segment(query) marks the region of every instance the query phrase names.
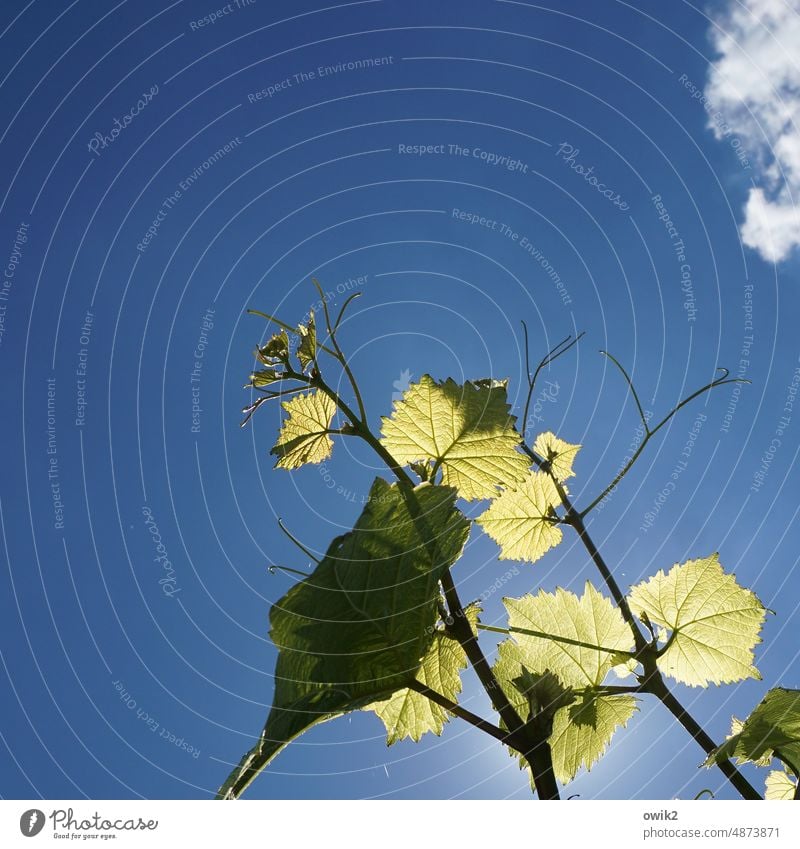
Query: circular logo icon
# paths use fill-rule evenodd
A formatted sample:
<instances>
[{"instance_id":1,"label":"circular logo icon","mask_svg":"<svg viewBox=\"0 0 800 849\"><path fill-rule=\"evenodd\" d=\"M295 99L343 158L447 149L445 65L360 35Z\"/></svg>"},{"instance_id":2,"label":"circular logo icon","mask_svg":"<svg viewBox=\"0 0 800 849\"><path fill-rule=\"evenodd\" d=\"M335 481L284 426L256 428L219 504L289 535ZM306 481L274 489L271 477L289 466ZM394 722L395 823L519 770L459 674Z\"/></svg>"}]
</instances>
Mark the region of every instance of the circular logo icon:
<instances>
[{"instance_id":1,"label":"circular logo icon","mask_svg":"<svg viewBox=\"0 0 800 849\"><path fill-rule=\"evenodd\" d=\"M45 815L40 809L31 809L24 812L20 818L20 829L22 834L28 837L32 837L38 835L45 825Z\"/></svg>"}]
</instances>

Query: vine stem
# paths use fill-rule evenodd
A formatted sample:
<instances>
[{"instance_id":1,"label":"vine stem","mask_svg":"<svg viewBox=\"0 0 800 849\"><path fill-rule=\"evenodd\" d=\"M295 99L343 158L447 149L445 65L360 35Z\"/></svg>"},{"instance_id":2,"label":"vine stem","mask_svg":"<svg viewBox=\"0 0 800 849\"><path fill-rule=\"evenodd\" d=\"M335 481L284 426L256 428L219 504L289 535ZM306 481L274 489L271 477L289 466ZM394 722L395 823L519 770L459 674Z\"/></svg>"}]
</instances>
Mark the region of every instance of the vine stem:
<instances>
[{"instance_id":1,"label":"vine stem","mask_svg":"<svg viewBox=\"0 0 800 849\"><path fill-rule=\"evenodd\" d=\"M634 453L606 488L585 508L578 515L583 518L607 496L621 481L636 462L648 443L656 434L664 426L685 406L704 393L720 386L732 383L749 383L750 381L740 378L728 378L729 370L725 368L717 368L725 373L689 395L678 404L651 429L649 425L649 419L645 414L632 380L624 368L615 357L605 351L601 351L617 368L623 376L633 396L644 430L644 437Z\"/></svg>"},{"instance_id":2,"label":"vine stem","mask_svg":"<svg viewBox=\"0 0 800 849\"><path fill-rule=\"evenodd\" d=\"M408 685L410 689L424 696L458 718L463 720L505 744L509 744L511 734L480 717L415 679Z\"/></svg>"},{"instance_id":3,"label":"vine stem","mask_svg":"<svg viewBox=\"0 0 800 849\"><path fill-rule=\"evenodd\" d=\"M597 645L591 643L570 638L565 636L550 634L544 632L523 628L505 628L477 623L478 630L508 635L512 635L517 633L525 635L553 641L615 655L622 655L631 658L635 657L634 653L619 650Z\"/></svg>"},{"instance_id":4,"label":"vine stem","mask_svg":"<svg viewBox=\"0 0 800 849\"><path fill-rule=\"evenodd\" d=\"M668 688L661 675L657 670L653 670L643 683L642 690L656 696L709 756L717 747L714 741L688 712ZM761 800L762 796L739 771L730 760L716 761L720 769L744 799L749 800Z\"/></svg>"},{"instance_id":5,"label":"vine stem","mask_svg":"<svg viewBox=\"0 0 800 849\"><path fill-rule=\"evenodd\" d=\"M536 789L540 799L560 799L552 764L552 754L547 739L536 739L534 735L526 735L527 727L498 683L463 610L452 576L448 569L442 577L442 586L453 623L449 628L462 647L494 707L509 730L522 739L522 748L515 746L530 764Z\"/></svg>"},{"instance_id":6,"label":"vine stem","mask_svg":"<svg viewBox=\"0 0 800 849\"><path fill-rule=\"evenodd\" d=\"M520 446L537 467L549 473L565 509L564 523L571 525L575 530L593 562L600 573L621 613L632 632L637 653L645 651L648 646L647 640L641 632L635 618L625 597L585 526L582 516L573 506L562 484L550 471L549 464L538 456L524 441Z\"/></svg>"},{"instance_id":7,"label":"vine stem","mask_svg":"<svg viewBox=\"0 0 800 849\"><path fill-rule=\"evenodd\" d=\"M537 467L549 473L565 509L564 522L573 527L601 575L624 619L631 629L638 659L644 664L645 672L641 681L641 692L647 692L657 697L708 755L717 747L714 741L680 703L668 688L655 664L655 657L647 640L640 629L625 597L583 522L583 514L576 511L562 485L552 473L549 464L541 458L522 441L521 447ZM729 760L716 762L719 768L744 799L762 799L760 794Z\"/></svg>"},{"instance_id":8,"label":"vine stem","mask_svg":"<svg viewBox=\"0 0 800 849\"><path fill-rule=\"evenodd\" d=\"M490 666L467 619L449 569L446 569L440 579L450 615L454 623L448 627L461 646L488 696L510 733L509 740L514 740L513 746L526 758L532 770L535 786L540 799L560 799L552 763L552 755L548 741L538 737L522 719L498 683ZM412 479L374 435L371 431L365 417L358 417L346 403L317 375L308 381L330 397L349 419L354 433L366 441L400 481L413 487Z\"/></svg>"}]
</instances>

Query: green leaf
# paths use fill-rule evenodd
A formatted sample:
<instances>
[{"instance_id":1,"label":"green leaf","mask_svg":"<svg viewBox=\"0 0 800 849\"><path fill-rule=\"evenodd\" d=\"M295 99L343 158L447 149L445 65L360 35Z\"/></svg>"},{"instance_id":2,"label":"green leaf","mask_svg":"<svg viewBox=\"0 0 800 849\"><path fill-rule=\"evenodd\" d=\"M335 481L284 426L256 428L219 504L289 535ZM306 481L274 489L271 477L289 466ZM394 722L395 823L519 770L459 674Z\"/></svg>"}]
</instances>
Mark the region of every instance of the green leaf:
<instances>
[{"instance_id":1,"label":"green leaf","mask_svg":"<svg viewBox=\"0 0 800 849\"><path fill-rule=\"evenodd\" d=\"M271 368L259 370L251 374L251 381L250 386L258 388L264 387L283 379L283 374L274 369Z\"/></svg>"},{"instance_id":2,"label":"green leaf","mask_svg":"<svg viewBox=\"0 0 800 849\"><path fill-rule=\"evenodd\" d=\"M559 711L556 715L550 740L554 770L557 778L564 783L572 780L583 765L589 770L605 753L618 727L625 727L637 709L635 697L628 695L595 695L587 692L575 704Z\"/></svg>"},{"instance_id":3,"label":"green leaf","mask_svg":"<svg viewBox=\"0 0 800 849\"><path fill-rule=\"evenodd\" d=\"M631 608L640 617L647 616L652 623L664 626L671 631L665 650L658 659L658 669L680 682L693 686L736 682L747 678L761 678L753 663L755 646L760 640L759 634L767 611L753 592L739 586L733 575L725 574L719 562L717 553L707 557L674 566L667 575L661 570L652 578L632 588L629 599Z\"/></svg>"},{"instance_id":4,"label":"green leaf","mask_svg":"<svg viewBox=\"0 0 800 849\"><path fill-rule=\"evenodd\" d=\"M509 614L509 624L520 662L531 671L540 673L549 670L557 675L563 684L577 689L600 685L611 668L619 662L618 652L629 652L633 646L633 633L614 604L587 582L582 597L558 587L554 594L541 591L535 596L529 594L517 599L507 598L503 600ZM553 636L544 638L518 632L533 631ZM564 638L586 645L575 645L556 638Z\"/></svg>"},{"instance_id":5,"label":"green leaf","mask_svg":"<svg viewBox=\"0 0 800 849\"><path fill-rule=\"evenodd\" d=\"M387 746L407 737L417 743L425 733L431 732L439 736L451 715L447 711L424 696L411 689L405 688L397 691L388 698L367 706L364 710L374 711L383 722L387 731ZM416 675L416 680L456 703L462 688L460 673L467 665L467 658L460 644L440 625L434 632L432 642ZM474 633L480 608L475 604L467 607L465 611Z\"/></svg>"},{"instance_id":6,"label":"green leaf","mask_svg":"<svg viewBox=\"0 0 800 849\"><path fill-rule=\"evenodd\" d=\"M563 707L567 707L575 701L576 697L572 688L564 687L559 678L548 670L542 673L534 673L521 665L521 674L510 681L525 698L527 702L526 711L522 712L527 715L527 723L535 730L537 739L549 738L553 731L555 714Z\"/></svg>"},{"instance_id":7,"label":"green leaf","mask_svg":"<svg viewBox=\"0 0 800 849\"><path fill-rule=\"evenodd\" d=\"M800 773L800 690L790 690L782 688L776 688L771 690L743 723L734 720L733 735L709 755L706 765L732 758L742 761L751 761L760 765L767 765L773 757L780 758L796 775Z\"/></svg>"},{"instance_id":8,"label":"green leaf","mask_svg":"<svg viewBox=\"0 0 800 849\"><path fill-rule=\"evenodd\" d=\"M308 366L312 364L316 360L317 343L317 339L314 314L314 310L310 310L308 323L298 325L297 333L300 337L300 344L297 350L297 356L301 366L301 371L305 372Z\"/></svg>"},{"instance_id":9,"label":"green leaf","mask_svg":"<svg viewBox=\"0 0 800 849\"><path fill-rule=\"evenodd\" d=\"M604 753L617 727L626 725L637 708L635 698L627 695L598 695L590 690L600 685L612 667L619 662L620 653L631 651L634 638L618 609L587 582L582 598L560 588L553 594L540 591L537 596L527 595L519 599L503 599L509 613L509 627L514 630L513 639L500 643L498 660L494 668L496 676L516 707L524 709L524 719L529 715L528 707L518 691L513 695L508 685L525 669L540 673L550 672L556 675L562 686L584 691L572 704L560 708L555 714L550 742L555 774L559 781L566 783L573 778L583 764L588 770ZM553 635L548 638L521 633L519 629ZM585 644L576 645L553 638L558 637Z\"/></svg>"},{"instance_id":10,"label":"green leaf","mask_svg":"<svg viewBox=\"0 0 800 849\"><path fill-rule=\"evenodd\" d=\"M539 435L534 444L534 450L536 454L548 461L553 474L562 483L575 474L572 469L572 465L581 445L568 443L558 438L551 432L546 432Z\"/></svg>"},{"instance_id":11,"label":"green leaf","mask_svg":"<svg viewBox=\"0 0 800 849\"><path fill-rule=\"evenodd\" d=\"M329 434L331 421L336 411L336 404L329 396L317 389L305 394L297 395L288 401L282 402L282 406L289 416L284 422L275 445L270 453L279 457L275 466L291 470L308 463L318 463L330 456L333 444Z\"/></svg>"},{"instance_id":12,"label":"green leaf","mask_svg":"<svg viewBox=\"0 0 800 849\"><path fill-rule=\"evenodd\" d=\"M537 471L528 473L524 481L517 488L504 491L476 521L501 548L499 559L510 559L535 562L550 549L562 541L562 531L554 521L555 509L561 502L553 481L547 473Z\"/></svg>"},{"instance_id":13,"label":"green leaf","mask_svg":"<svg viewBox=\"0 0 800 849\"><path fill-rule=\"evenodd\" d=\"M624 727L637 709L635 697L627 695L600 695L586 691L575 698L574 702L557 710L552 721L552 731L549 738L554 771L557 779L565 784L573 779L583 765L589 770L606 751L618 726ZM519 647L509 640L500 644L498 648L498 659L493 668L495 676L511 702L523 719L527 721L530 715L530 702L513 683L524 669L519 660ZM526 759L512 752L519 758L521 768L528 768Z\"/></svg>"},{"instance_id":14,"label":"green leaf","mask_svg":"<svg viewBox=\"0 0 800 849\"><path fill-rule=\"evenodd\" d=\"M442 482L457 489L459 496L469 500L494 498L501 486L511 485L525 477L530 462L517 449L521 440L514 428L515 418L510 415L504 385L466 383L462 387L451 379L439 384L428 375L423 375L419 383L413 384L395 404L391 417L382 419L382 444L401 465L429 460L442 469Z\"/></svg>"},{"instance_id":15,"label":"green leaf","mask_svg":"<svg viewBox=\"0 0 800 849\"><path fill-rule=\"evenodd\" d=\"M252 779L291 740L315 724L374 702L404 687L414 678L431 644L433 627L437 619L438 582L443 572L460 556L470 528L466 519L455 507L455 491L426 484L414 488L377 479L353 531L335 539L311 576L295 585L271 610L271 637L278 649L273 704L260 740L220 790L221 797L237 797Z\"/></svg>"},{"instance_id":16,"label":"green leaf","mask_svg":"<svg viewBox=\"0 0 800 849\"><path fill-rule=\"evenodd\" d=\"M276 361L288 361L289 339L285 330L281 330L280 332L272 336L265 345L256 350L256 356L264 365L274 365Z\"/></svg>"},{"instance_id":17,"label":"green leaf","mask_svg":"<svg viewBox=\"0 0 800 849\"><path fill-rule=\"evenodd\" d=\"M797 789L797 784L787 772L783 770L773 770L768 774L765 784L765 798L768 800L794 800Z\"/></svg>"}]
</instances>

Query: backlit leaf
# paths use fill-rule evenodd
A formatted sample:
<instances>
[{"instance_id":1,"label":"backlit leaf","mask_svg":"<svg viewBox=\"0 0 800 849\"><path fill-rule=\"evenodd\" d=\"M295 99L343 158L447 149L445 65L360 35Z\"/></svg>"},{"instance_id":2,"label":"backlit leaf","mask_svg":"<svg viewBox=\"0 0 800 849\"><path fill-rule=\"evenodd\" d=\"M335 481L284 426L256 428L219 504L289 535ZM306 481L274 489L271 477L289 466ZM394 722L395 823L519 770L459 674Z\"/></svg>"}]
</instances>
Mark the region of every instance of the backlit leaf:
<instances>
[{"instance_id":1,"label":"backlit leaf","mask_svg":"<svg viewBox=\"0 0 800 849\"><path fill-rule=\"evenodd\" d=\"M767 776L765 784L765 798L768 800L794 800L797 789L797 784L787 772L783 770L773 770Z\"/></svg>"},{"instance_id":2,"label":"backlit leaf","mask_svg":"<svg viewBox=\"0 0 800 849\"><path fill-rule=\"evenodd\" d=\"M273 704L260 740L219 791L223 798L235 798L287 743L315 724L374 702L404 687L414 678L430 646L437 617L438 582L443 572L460 556L470 525L456 507L453 489L423 484L414 488L377 479L353 531L335 539L311 576L295 585L270 611L271 637L278 649Z\"/></svg>"},{"instance_id":3,"label":"backlit leaf","mask_svg":"<svg viewBox=\"0 0 800 849\"><path fill-rule=\"evenodd\" d=\"M391 744L408 737L416 742L428 731L440 736L446 722L451 718L449 712L414 690L404 688L394 693L388 698L367 706L365 710L374 711L383 722L387 731L387 745ZM418 681L454 702L461 691L460 673L467 665L467 658L460 644L441 626L435 630L431 644L416 675ZM464 610L474 632L480 608L476 605L471 605Z\"/></svg>"},{"instance_id":4,"label":"backlit leaf","mask_svg":"<svg viewBox=\"0 0 800 849\"><path fill-rule=\"evenodd\" d=\"M618 664L621 652L630 651L634 645L631 630L613 604L587 583L584 595L579 597L560 588L554 593L540 592L537 596L528 595L518 599L503 599L509 613L509 627L513 629L512 638L499 645L499 657L493 671L514 705L527 714L528 707L518 691L514 694L509 686L523 668L538 673L549 671L556 675L564 686L583 691L574 702L556 711L550 743L556 777L562 782L570 782L582 765L590 768L604 753L617 727L625 725L636 710L636 700L630 695L599 695L591 692L591 688L600 685L612 667ZM534 631L586 644L576 645L558 640L521 633L520 630Z\"/></svg>"},{"instance_id":5,"label":"backlit leaf","mask_svg":"<svg viewBox=\"0 0 800 849\"><path fill-rule=\"evenodd\" d=\"M724 572L716 553L708 557L676 565L666 574L661 570L652 578L634 587L630 594L630 606L638 616L646 615L652 623L663 626L670 631L666 651L657 659L660 670L676 680L691 686L736 682L747 678L761 678L753 663L755 646L760 640L759 634L767 611L753 592L739 586L733 576Z\"/></svg>"},{"instance_id":6,"label":"backlit leaf","mask_svg":"<svg viewBox=\"0 0 800 849\"><path fill-rule=\"evenodd\" d=\"M413 384L395 404L391 417L382 419L382 443L400 464L431 460L442 469L442 482L457 489L459 496L471 500L495 497L501 486L511 485L525 477L530 461L517 450L521 439L514 428L515 418L510 415L504 385L487 383L458 385L451 379L439 384L428 375L423 375L419 383Z\"/></svg>"},{"instance_id":7,"label":"backlit leaf","mask_svg":"<svg viewBox=\"0 0 800 849\"><path fill-rule=\"evenodd\" d=\"M625 727L637 709L635 697L628 695L597 695L586 693L576 702L556 714L552 735L550 739L554 770L557 778L564 783L572 780L583 765L589 770L605 753L618 727Z\"/></svg>"},{"instance_id":8,"label":"backlit leaf","mask_svg":"<svg viewBox=\"0 0 800 849\"><path fill-rule=\"evenodd\" d=\"M282 330L278 333L273 335L265 345L256 350L256 356L264 365L273 365L277 362L284 362L288 359L289 345L289 339L285 330Z\"/></svg>"},{"instance_id":9,"label":"backlit leaf","mask_svg":"<svg viewBox=\"0 0 800 849\"><path fill-rule=\"evenodd\" d=\"M561 503L555 485L549 475L540 471L528 472L526 479L515 488L504 491L476 521L501 548L499 559L510 559L534 562L562 540L562 530L553 520L555 507Z\"/></svg>"},{"instance_id":10,"label":"backlit leaf","mask_svg":"<svg viewBox=\"0 0 800 849\"><path fill-rule=\"evenodd\" d=\"M270 368L268 369L262 369L252 373L250 377L251 381L250 386L257 388L261 388L283 379L283 374L275 369Z\"/></svg>"},{"instance_id":11,"label":"backlit leaf","mask_svg":"<svg viewBox=\"0 0 800 849\"><path fill-rule=\"evenodd\" d=\"M284 422L277 441L270 453L279 457L275 466L291 470L308 463L318 463L330 456L333 444L328 433L332 419L336 410L336 404L330 397L317 389L305 394L297 395L288 401L282 402L282 406L289 416Z\"/></svg>"},{"instance_id":12,"label":"backlit leaf","mask_svg":"<svg viewBox=\"0 0 800 849\"><path fill-rule=\"evenodd\" d=\"M600 685L611 668L619 662L618 652L629 652L633 646L633 633L614 604L587 582L582 597L560 588L553 593L541 591L536 595L527 595L517 599L507 598L503 600L508 611L513 640L518 648L518 659L529 670L540 673L549 670L557 675L564 685L579 688ZM576 645L555 639L539 637L518 632L522 630L533 631L586 644Z\"/></svg>"},{"instance_id":13,"label":"backlit leaf","mask_svg":"<svg viewBox=\"0 0 800 849\"><path fill-rule=\"evenodd\" d=\"M571 468L577 453L582 447L578 444L570 444L558 438L551 432L546 432L539 435L534 444L534 451L541 457L549 462L552 472L559 481L563 482L575 474Z\"/></svg>"},{"instance_id":14,"label":"backlit leaf","mask_svg":"<svg viewBox=\"0 0 800 849\"><path fill-rule=\"evenodd\" d=\"M795 774L800 773L800 690L790 690L782 688L776 688L771 690L743 723L735 723L734 731L738 730L713 752L706 761L707 765L733 757L741 761L751 761L761 765L768 764L773 757L777 757L790 767Z\"/></svg>"},{"instance_id":15,"label":"backlit leaf","mask_svg":"<svg viewBox=\"0 0 800 849\"><path fill-rule=\"evenodd\" d=\"M316 356L317 346L317 340L314 313L311 309L308 324L299 324L297 331L300 338L300 343L297 350L297 356L301 366L301 370L305 372L308 366L314 362Z\"/></svg>"}]
</instances>

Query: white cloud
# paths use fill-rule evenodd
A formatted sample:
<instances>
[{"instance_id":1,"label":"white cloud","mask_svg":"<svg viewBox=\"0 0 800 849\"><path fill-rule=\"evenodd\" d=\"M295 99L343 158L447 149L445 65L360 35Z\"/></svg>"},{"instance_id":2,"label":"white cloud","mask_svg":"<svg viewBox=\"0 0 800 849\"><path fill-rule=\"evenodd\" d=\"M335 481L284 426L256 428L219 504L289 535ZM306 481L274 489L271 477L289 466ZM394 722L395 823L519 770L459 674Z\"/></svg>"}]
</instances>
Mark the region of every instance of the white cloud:
<instances>
[{"instance_id":1,"label":"white cloud","mask_svg":"<svg viewBox=\"0 0 800 849\"><path fill-rule=\"evenodd\" d=\"M710 119L709 124L718 139L737 136L750 155L759 187L750 190L741 231L742 241L771 262L785 260L800 243L800 0L729 0L727 11L716 19L711 31L711 39L719 57L712 66L704 94L713 111L721 113L723 121Z\"/></svg>"}]
</instances>

